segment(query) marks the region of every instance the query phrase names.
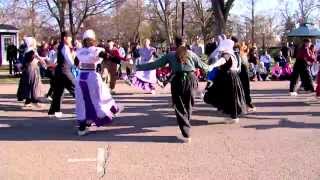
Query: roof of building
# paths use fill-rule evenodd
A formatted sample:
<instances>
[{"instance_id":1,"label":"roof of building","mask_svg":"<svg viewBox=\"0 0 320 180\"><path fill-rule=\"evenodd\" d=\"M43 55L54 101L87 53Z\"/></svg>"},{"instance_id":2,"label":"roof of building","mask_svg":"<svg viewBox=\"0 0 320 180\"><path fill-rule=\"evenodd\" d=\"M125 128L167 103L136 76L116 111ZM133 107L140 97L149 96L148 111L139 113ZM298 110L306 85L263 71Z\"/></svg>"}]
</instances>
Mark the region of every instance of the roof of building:
<instances>
[{"instance_id":1,"label":"roof of building","mask_svg":"<svg viewBox=\"0 0 320 180\"><path fill-rule=\"evenodd\" d=\"M17 30L19 29L14 26L6 24L0 24L0 29L3 30Z\"/></svg>"},{"instance_id":2,"label":"roof of building","mask_svg":"<svg viewBox=\"0 0 320 180\"><path fill-rule=\"evenodd\" d=\"M320 37L320 30L317 28L308 23L303 23L305 24L301 24L300 27L297 28L293 30L289 33L288 32L288 37Z\"/></svg>"}]
</instances>

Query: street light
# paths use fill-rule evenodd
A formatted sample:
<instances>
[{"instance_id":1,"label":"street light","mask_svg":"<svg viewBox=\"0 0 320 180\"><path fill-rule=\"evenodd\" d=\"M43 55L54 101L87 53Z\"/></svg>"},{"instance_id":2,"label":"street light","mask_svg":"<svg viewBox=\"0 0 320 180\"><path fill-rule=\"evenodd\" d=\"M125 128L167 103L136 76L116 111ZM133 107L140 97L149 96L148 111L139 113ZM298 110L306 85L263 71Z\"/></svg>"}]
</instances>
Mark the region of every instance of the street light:
<instances>
[{"instance_id":1,"label":"street light","mask_svg":"<svg viewBox=\"0 0 320 180\"><path fill-rule=\"evenodd\" d=\"M182 10L181 25L181 36L185 35L184 34L184 5L186 1L187 0L180 0L182 6Z\"/></svg>"}]
</instances>

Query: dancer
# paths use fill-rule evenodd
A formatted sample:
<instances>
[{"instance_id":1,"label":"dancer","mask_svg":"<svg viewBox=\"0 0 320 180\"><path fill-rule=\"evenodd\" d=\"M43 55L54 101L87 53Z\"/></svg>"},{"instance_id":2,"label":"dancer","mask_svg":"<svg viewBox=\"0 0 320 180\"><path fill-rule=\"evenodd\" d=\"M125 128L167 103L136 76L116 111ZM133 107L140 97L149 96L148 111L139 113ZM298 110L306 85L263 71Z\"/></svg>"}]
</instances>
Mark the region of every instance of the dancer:
<instances>
[{"instance_id":1,"label":"dancer","mask_svg":"<svg viewBox=\"0 0 320 180\"><path fill-rule=\"evenodd\" d=\"M176 37L175 41L177 49L175 52L171 52L163 56L159 59L153 62L146 64L141 64L137 65L137 71L144 71L159 68L169 64L173 72L171 87L172 101L179 127L182 133L184 142L190 142L190 131L191 127L190 120L192 112L192 107L194 104L194 97L195 91L198 87L197 79L194 74L195 69L198 68L204 69L206 71L208 70L208 66L204 63L201 60L197 55L190 51L184 46L182 46L183 42L182 38Z\"/></svg>"},{"instance_id":2,"label":"dancer","mask_svg":"<svg viewBox=\"0 0 320 180\"><path fill-rule=\"evenodd\" d=\"M131 85L151 94L155 94L155 87L157 82L156 71L157 70L148 70L146 71L137 71L134 75L131 80ZM154 57L157 57L156 53L156 49L150 46L150 41L149 39L145 39L144 44L144 48L139 49L140 58L138 59L136 63L137 65L146 64L154 61Z\"/></svg>"},{"instance_id":3,"label":"dancer","mask_svg":"<svg viewBox=\"0 0 320 180\"><path fill-rule=\"evenodd\" d=\"M49 116L54 116L59 118L62 117L61 106L62 97L64 93L64 89L67 89L74 98L74 87L75 83L73 74L72 73L72 67L74 63L74 59L73 57L71 47L72 49L71 37L65 32L64 31L61 35L61 40L57 53L57 65L55 71L55 76L54 78L55 86L52 99L51 106L48 113Z\"/></svg>"},{"instance_id":4,"label":"dancer","mask_svg":"<svg viewBox=\"0 0 320 180\"><path fill-rule=\"evenodd\" d=\"M50 81L50 87L46 96L49 101L52 101L54 85L54 75L57 59L57 52L56 52L58 47L58 43L57 42L53 42L52 44L52 48L49 52L48 56L49 60L47 71L47 76L49 77Z\"/></svg>"},{"instance_id":5,"label":"dancer","mask_svg":"<svg viewBox=\"0 0 320 180\"><path fill-rule=\"evenodd\" d=\"M246 104L244 91L238 74L240 70L241 64L240 59L238 59L234 53L234 42L229 39L225 39L220 42L217 50L221 54L219 59L215 63L210 66L210 69L215 69L213 68L219 67L220 70L215 79L214 85L209 88L207 94L208 98L210 101L209 103L225 114L230 115L231 118L226 118L226 123L239 123L239 117L242 113L246 113L247 108Z\"/></svg>"},{"instance_id":6,"label":"dancer","mask_svg":"<svg viewBox=\"0 0 320 180\"><path fill-rule=\"evenodd\" d=\"M92 122L89 122L89 120L94 122L96 126L102 126L106 124L111 122L113 117L114 117L123 110L123 107L117 105L111 96L109 88L107 88L105 83L103 83L101 76L96 70L97 63L100 63L100 58L106 58L105 50L102 48L96 47L96 38L94 30L87 30L83 36L83 48L79 49L76 56L79 61L80 69L80 74L77 80L76 85L76 112L79 125L78 134L80 136L86 135L88 132L87 126L90 126Z\"/></svg>"},{"instance_id":7,"label":"dancer","mask_svg":"<svg viewBox=\"0 0 320 180\"><path fill-rule=\"evenodd\" d=\"M43 102L41 98L41 80L40 71L38 63L40 63L45 66L46 63L44 59L40 58L41 57L37 55L36 50L36 40L32 37L26 37L24 40L27 47L27 48L24 55L24 65L22 75L20 79L18 91L17 93L18 101L21 101L25 99L25 102L24 107L27 108L32 108L34 104L34 106L39 108L42 105L38 103Z\"/></svg>"},{"instance_id":8,"label":"dancer","mask_svg":"<svg viewBox=\"0 0 320 180\"><path fill-rule=\"evenodd\" d=\"M311 40L309 39L305 39L304 42L303 46L301 48L298 52L296 61L294 65L290 83L290 96L297 96L298 94L295 89L299 76L301 77L302 84L306 91L314 92L314 88L311 75L308 68L310 63L311 65L315 60L315 56L311 54L310 49L311 44Z\"/></svg>"},{"instance_id":9,"label":"dancer","mask_svg":"<svg viewBox=\"0 0 320 180\"><path fill-rule=\"evenodd\" d=\"M106 79L108 85L111 90L111 94L115 94L115 92L114 90L116 85L117 77L118 79L117 72L117 67L121 62L121 60L124 61L127 59L125 57L121 57L119 51L115 45L114 41L110 40L108 40L107 43L108 43L108 47L106 48L107 58L101 63L101 67L104 72L103 73ZM106 75L106 70L107 72L108 75Z\"/></svg>"}]
</instances>

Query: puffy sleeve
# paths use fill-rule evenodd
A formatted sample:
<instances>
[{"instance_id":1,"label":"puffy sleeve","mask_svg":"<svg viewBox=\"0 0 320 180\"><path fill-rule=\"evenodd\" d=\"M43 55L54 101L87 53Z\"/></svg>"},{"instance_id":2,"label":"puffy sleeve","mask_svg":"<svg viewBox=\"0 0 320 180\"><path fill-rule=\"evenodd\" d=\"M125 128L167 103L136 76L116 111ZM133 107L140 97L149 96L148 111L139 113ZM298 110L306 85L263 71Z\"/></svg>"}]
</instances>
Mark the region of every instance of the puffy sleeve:
<instances>
[{"instance_id":1,"label":"puffy sleeve","mask_svg":"<svg viewBox=\"0 0 320 180\"><path fill-rule=\"evenodd\" d=\"M226 63L226 59L223 57L220 58L213 64L209 66L209 71L210 71L215 68L218 67L219 67L225 64Z\"/></svg>"}]
</instances>

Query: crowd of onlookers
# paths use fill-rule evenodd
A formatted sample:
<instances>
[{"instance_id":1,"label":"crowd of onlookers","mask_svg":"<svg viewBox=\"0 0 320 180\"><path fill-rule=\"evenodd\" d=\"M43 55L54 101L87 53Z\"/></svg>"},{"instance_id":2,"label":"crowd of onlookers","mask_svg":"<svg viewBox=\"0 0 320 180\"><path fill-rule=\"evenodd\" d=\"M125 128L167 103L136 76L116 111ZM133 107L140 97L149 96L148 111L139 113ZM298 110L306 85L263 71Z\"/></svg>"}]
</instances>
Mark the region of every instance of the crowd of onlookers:
<instances>
[{"instance_id":1,"label":"crowd of onlookers","mask_svg":"<svg viewBox=\"0 0 320 180\"><path fill-rule=\"evenodd\" d=\"M291 43L283 43L281 49L276 49L272 51L277 51L273 57L269 54L268 50L264 50L261 54L255 44L247 43L241 43L240 53L242 60L248 63L249 76L251 81L281 80L289 80L293 71L292 60L297 56L297 48ZM23 62L23 54L26 48L24 44L23 44L18 48L13 45L8 46L7 53L7 58L10 63L10 74L20 74ZM119 59L119 62L121 58L130 57L129 59L133 59L138 56L137 51L139 48L139 43L129 43L122 47L117 41L112 41L113 45L112 49L113 49L112 55ZM51 63L56 63L57 56L56 54L58 46L58 41L52 40L49 43L44 41L38 45L38 54L42 57L48 57ZM205 54L209 57L210 48L217 45L215 39L203 46L199 39L196 39L188 48L202 58ZM118 64L118 69L117 73L120 78L128 76L132 73L131 67L127 65L125 66L126 72L123 77L121 63ZM157 71L158 78L161 78L170 72L167 68L162 68ZM159 55L167 53L173 49L170 48L157 48L157 54ZM107 41L101 40L98 46L108 49L111 40ZM318 71L318 64L310 67L310 72L314 78ZM74 51L82 45L77 40L72 47ZM41 76L50 76L50 73L47 73L45 69L41 67ZM205 79L205 75L200 72L195 72L200 79ZM311 45L310 50L314 54L315 58L317 54L313 45ZM135 62L129 62L132 66Z\"/></svg>"}]
</instances>

